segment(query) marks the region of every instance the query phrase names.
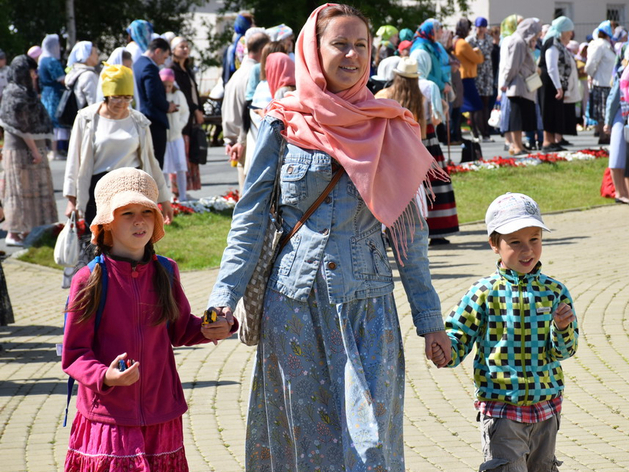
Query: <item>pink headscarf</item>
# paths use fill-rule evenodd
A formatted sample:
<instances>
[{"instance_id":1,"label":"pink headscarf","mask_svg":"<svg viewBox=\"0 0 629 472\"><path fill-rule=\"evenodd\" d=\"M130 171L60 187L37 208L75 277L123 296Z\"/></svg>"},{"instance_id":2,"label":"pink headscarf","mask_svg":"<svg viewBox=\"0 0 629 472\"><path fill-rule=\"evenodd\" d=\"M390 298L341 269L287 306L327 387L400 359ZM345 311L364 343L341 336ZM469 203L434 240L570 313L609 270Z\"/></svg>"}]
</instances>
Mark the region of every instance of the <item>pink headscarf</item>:
<instances>
[{"instance_id":1,"label":"pink headscarf","mask_svg":"<svg viewBox=\"0 0 629 472\"><path fill-rule=\"evenodd\" d=\"M272 97L275 97L276 91L280 88L286 86L295 85L295 64L286 53L279 52L268 54L266 59L265 72L270 91Z\"/></svg>"},{"instance_id":2,"label":"pink headscarf","mask_svg":"<svg viewBox=\"0 0 629 472\"><path fill-rule=\"evenodd\" d=\"M405 212L430 174L443 177L444 173L437 169L433 158L423 145L420 136L420 128L410 112L393 100L376 99L366 86L369 76L368 67L359 82L349 89L336 94L328 91L319 58L316 34L316 24L319 13L332 4L326 4L315 9L307 21L296 42L296 90L280 101L273 100L267 109L269 114L282 120L285 125L285 137L289 143L308 149L317 149L331 154L345 170L374 216L393 232L396 243L400 243L403 253L407 243L405 235L401 233L405 227L404 220L414 220Z\"/></svg>"}]
</instances>

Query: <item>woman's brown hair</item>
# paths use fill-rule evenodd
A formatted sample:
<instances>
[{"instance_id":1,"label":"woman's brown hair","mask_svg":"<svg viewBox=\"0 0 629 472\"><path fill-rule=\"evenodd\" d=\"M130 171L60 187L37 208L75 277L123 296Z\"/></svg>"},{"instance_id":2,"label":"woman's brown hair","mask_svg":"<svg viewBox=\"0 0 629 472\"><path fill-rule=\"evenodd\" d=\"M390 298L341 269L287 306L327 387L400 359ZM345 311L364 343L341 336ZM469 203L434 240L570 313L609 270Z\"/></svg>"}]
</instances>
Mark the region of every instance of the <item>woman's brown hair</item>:
<instances>
[{"instance_id":1,"label":"woman's brown hair","mask_svg":"<svg viewBox=\"0 0 629 472\"><path fill-rule=\"evenodd\" d=\"M286 53L286 49L284 44L280 41L272 41L265 45L262 51L260 62L260 81L266 80L266 74L265 70L266 60L269 54L279 52Z\"/></svg>"},{"instance_id":2,"label":"woman's brown hair","mask_svg":"<svg viewBox=\"0 0 629 472\"><path fill-rule=\"evenodd\" d=\"M158 298L157 308L161 308L160 314L153 322L154 326L167 322L175 322L180 314L178 307L173 294L173 285L178 282L156 258L153 244L148 242L145 249L145 258L149 257L151 262L156 266L153 281ZM102 272L100 264L96 264L89 277L85 286L79 290L74 301L69 306L68 311L82 312L82 315L78 318L77 323L85 322L95 315L99 306L102 294ZM109 231L101 230L99 232L95 254L97 256L108 253L113 248L105 243L105 235Z\"/></svg>"},{"instance_id":3,"label":"woman's brown hair","mask_svg":"<svg viewBox=\"0 0 629 472\"><path fill-rule=\"evenodd\" d=\"M395 100L403 107L411 111L416 121L418 121L421 127L422 138L426 136L426 120L423 103L424 98L419 88L418 79L404 77L396 73L394 77L393 83L389 90L388 98Z\"/></svg>"},{"instance_id":4,"label":"woman's brown hair","mask_svg":"<svg viewBox=\"0 0 629 472\"><path fill-rule=\"evenodd\" d=\"M317 20L316 31L318 45L321 38L330 22L333 18L344 16L353 16L358 18L364 22L367 28L369 43L371 43L371 33L369 21L365 15L359 10L352 6L341 4L333 4L319 12Z\"/></svg>"}]
</instances>

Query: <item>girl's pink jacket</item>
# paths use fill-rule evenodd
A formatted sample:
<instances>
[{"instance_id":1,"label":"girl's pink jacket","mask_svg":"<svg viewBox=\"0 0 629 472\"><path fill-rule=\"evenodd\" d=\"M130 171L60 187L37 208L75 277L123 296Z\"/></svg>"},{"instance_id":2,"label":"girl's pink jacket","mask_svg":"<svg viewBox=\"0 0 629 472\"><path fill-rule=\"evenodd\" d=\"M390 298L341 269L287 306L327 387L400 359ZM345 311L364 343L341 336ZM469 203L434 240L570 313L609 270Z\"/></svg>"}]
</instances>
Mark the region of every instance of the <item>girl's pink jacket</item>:
<instances>
[{"instance_id":1,"label":"girl's pink jacket","mask_svg":"<svg viewBox=\"0 0 629 472\"><path fill-rule=\"evenodd\" d=\"M177 370L172 346L193 345L210 342L201 333L201 319L191 314L189 303L182 289L177 265L172 261L174 271L173 290L180 312L179 320L154 326L153 322L156 311L157 295L153 282L156 261L132 267L132 263L106 258L105 262L108 274L108 293L99 328L95 337L94 328L94 317L83 323L76 322L81 313L68 311L64 335L62 357L62 369L79 383L77 402L78 411L90 420L106 423L133 426L139 426L159 424L179 417L188 409ZM129 357L139 362L140 380L131 386L106 387L103 382L106 370L113 360L125 351ZM73 277L69 300L74 300L78 291L84 286L90 274L89 267L84 267ZM131 276L135 270L136 277Z\"/></svg>"}]
</instances>

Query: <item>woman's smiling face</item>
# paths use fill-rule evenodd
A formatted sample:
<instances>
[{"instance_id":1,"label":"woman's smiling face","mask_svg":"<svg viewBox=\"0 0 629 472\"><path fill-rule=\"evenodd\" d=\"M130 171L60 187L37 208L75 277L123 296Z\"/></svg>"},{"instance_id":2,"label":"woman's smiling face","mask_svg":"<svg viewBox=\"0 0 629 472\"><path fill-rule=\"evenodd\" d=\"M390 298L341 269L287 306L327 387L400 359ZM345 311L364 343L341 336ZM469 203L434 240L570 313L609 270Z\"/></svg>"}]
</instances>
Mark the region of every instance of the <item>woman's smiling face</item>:
<instances>
[{"instance_id":1,"label":"woman's smiling face","mask_svg":"<svg viewBox=\"0 0 629 472\"><path fill-rule=\"evenodd\" d=\"M321 66L327 83L327 90L336 93L346 90L358 83L366 72L370 62L369 51L369 35L367 26L360 18L352 16L339 16L331 19L320 39L319 52Z\"/></svg>"}]
</instances>

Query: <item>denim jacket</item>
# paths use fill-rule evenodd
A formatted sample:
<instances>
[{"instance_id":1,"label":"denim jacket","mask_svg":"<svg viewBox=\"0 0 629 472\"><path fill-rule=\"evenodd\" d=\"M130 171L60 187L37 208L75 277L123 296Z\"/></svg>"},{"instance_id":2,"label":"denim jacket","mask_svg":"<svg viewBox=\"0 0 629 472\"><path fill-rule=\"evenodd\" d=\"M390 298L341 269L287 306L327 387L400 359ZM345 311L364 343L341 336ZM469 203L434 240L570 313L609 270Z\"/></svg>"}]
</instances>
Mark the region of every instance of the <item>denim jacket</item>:
<instances>
[{"instance_id":1,"label":"denim jacket","mask_svg":"<svg viewBox=\"0 0 629 472\"><path fill-rule=\"evenodd\" d=\"M328 288L330 304L336 304L388 294L393 291L393 278L380 222L373 216L348 176L344 174L329 195L279 253L269 278L268 287L291 298L306 302L318 271L324 276ZM218 277L208 303L208 307L227 306L233 309L242 296L260 255L265 229L269 220L270 203L282 140L283 123L275 118L267 116L261 125L252 164L246 178L244 192L235 209L227 247L224 252ZM332 156L319 150L307 150L287 143L281 160L280 205L284 234L288 234L304 213L323 191L332 178ZM409 300L414 323L420 335L444 329L439 298L432 285L427 254L428 227L417 214L413 242L409 240L407 253L399 267L400 276Z\"/></svg>"}]
</instances>

